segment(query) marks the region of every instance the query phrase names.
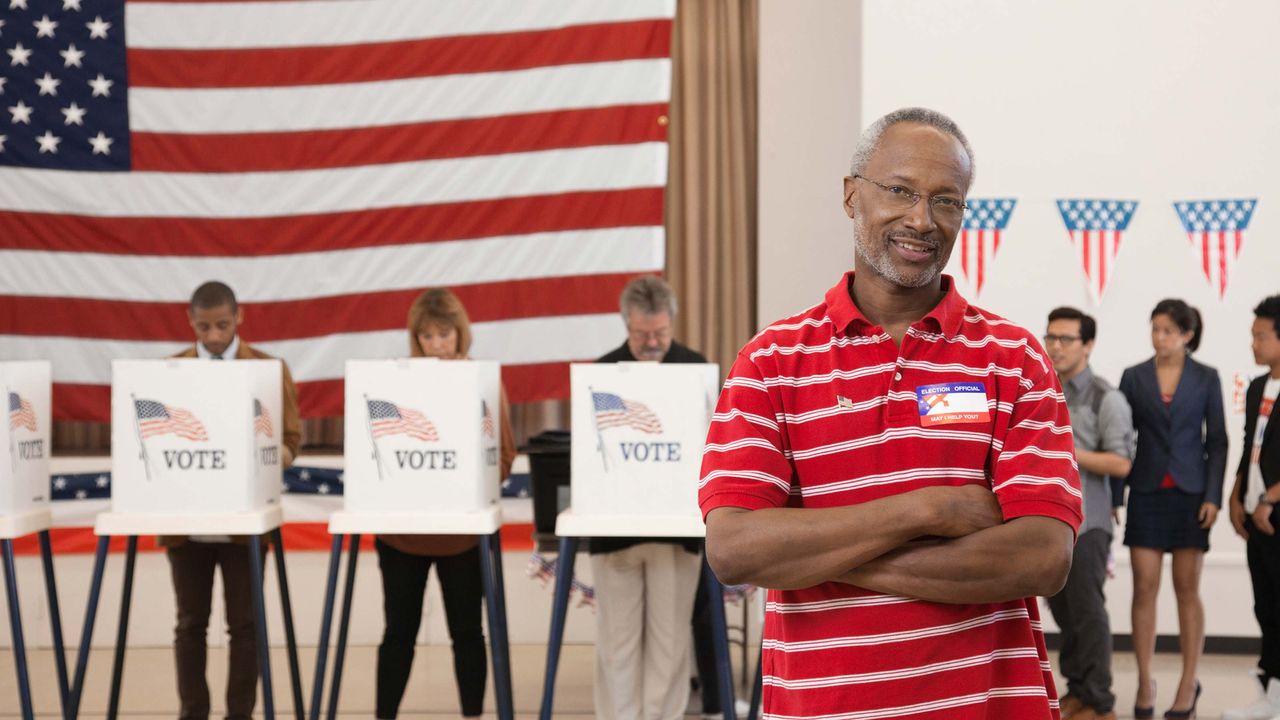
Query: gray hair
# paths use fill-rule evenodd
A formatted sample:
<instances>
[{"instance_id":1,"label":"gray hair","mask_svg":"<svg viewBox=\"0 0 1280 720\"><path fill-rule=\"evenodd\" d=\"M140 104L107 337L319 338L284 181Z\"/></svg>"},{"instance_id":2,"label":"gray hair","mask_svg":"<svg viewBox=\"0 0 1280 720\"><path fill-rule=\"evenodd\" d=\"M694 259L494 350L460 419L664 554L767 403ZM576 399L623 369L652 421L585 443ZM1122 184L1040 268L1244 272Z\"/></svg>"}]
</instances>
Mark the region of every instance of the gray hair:
<instances>
[{"instance_id":1,"label":"gray hair","mask_svg":"<svg viewBox=\"0 0 1280 720\"><path fill-rule=\"evenodd\" d=\"M884 133L894 125L907 122L923 124L932 127L953 137L961 144L970 161L970 181L972 181L975 171L973 151L966 137L955 122L945 115L934 110L918 107L909 107L896 110L878 119L865 129L860 138L851 161L850 176L861 175L880 142Z\"/></svg>"},{"instance_id":2,"label":"gray hair","mask_svg":"<svg viewBox=\"0 0 1280 720\"><path fill-rule=\"evenodd\" d=\"M620 296L620 308L624 321L633 310L649 315L667 312L673 320L677 315L677 301L674 291L667 282L657 276L649 275L635 278L627 284Z\"/></svg>"}]
</instances>

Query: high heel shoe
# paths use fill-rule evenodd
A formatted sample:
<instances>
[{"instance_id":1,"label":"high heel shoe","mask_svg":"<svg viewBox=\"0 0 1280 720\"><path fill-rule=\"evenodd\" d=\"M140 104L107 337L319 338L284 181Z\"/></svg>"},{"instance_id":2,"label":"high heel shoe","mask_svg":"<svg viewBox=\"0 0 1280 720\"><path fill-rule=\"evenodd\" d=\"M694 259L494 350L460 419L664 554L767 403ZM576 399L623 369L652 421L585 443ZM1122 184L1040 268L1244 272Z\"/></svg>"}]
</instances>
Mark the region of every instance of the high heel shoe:
<instances>
[{"instance_id":1,"label":"high heel shoe","mask_svg":"<svg viewBox=\"0 0 1280 720\"><path fill-rule=\"evenodd\" d=\"M1165 712L1164 717L1167 720L1189 720L1196 717L1196 708L1202 689L1200 682L1196 680L1195 692L1191 706L1186 710L1174 710L1172 708Z\"/></svg>"},{"instance_id":2,"label":"high heel shoe","mask_svg":"<svg viewBox=\"0 0 1280 720\"><path fill-rule=\"evenodd\" d=\"M1154 717L1154 704L1146 706L1139 706L1135 704L1133 716L1137 720L1152 720ZM1153 699L1156 691L1156 684L1154 680L1151 681L1152 694Z\"/></svg>"}]
</instances>

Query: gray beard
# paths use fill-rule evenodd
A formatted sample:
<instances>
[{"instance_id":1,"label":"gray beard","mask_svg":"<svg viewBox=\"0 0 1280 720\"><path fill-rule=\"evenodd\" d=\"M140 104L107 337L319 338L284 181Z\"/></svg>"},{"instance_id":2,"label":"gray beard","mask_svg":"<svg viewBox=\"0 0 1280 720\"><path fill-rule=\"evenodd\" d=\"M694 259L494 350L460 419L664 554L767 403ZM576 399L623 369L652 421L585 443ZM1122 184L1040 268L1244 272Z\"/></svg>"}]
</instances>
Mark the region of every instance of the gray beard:
<instances>
[{"instance_id":1,"label":"gray beard","mask_svg":"<svg viewBox=\"0 0 1280 720\"><path fill-rule=\"evenodd\" d=\"M930 284L940 275L945 265L945 261L940 252L936 254L934 263L917 273L909 275L901 271L894 263L888 243L872 247L863 219L857 216L854 220L854 241L856 255L879 275L895 285L906 288L919 288Z\"/></svg>"}]
</instances>

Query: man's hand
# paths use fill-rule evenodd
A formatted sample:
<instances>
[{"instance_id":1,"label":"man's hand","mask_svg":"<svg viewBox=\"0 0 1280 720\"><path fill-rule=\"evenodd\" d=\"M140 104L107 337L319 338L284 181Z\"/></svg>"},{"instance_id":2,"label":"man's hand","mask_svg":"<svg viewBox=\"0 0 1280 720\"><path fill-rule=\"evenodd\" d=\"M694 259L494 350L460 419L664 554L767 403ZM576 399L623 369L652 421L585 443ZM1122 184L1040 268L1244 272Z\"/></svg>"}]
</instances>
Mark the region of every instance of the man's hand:
<instances>
[{"instance_id":1,"label":"man's hand","mask_svg":"<svg viewBox=\"0 0 1280 720\"><path fill-rule=\"evenodd\" d=\"M1243 504L1233 492L1229 502L1229 517L1233 528L1237 535L1246 540L1248 539L1247 532L1244 525L1245 513Z\"/></svg>"},{"instance_id":2,"label":"man's hand","mask_svg":"<svg viewBox=\"0 0 1280 720\"><path fill-rule=\"evenodd\" d=\"M1256 528L1265 535L1275 535L1275 529L1271 522L1270 516L1274 508L1273 504L1260 502L1256 508L1252 515L1253 522ZM1248 537L1243 532L1241 536Z\"/></svg>"},{"instance_id":3,"label":"man's hand","mask_svg":"<svg viewBox=\"0 0 1280 720\"><path fill-rule=\"evenodd\" d=\"M969 484L961 486L943 486L923 488L908 495L920 495L934 508L936 520L933 534L942 537L962 537L981 530L1001 524L1003 520L1002 511L994 493L984 485Z\"/></svg>"}]
</instances>

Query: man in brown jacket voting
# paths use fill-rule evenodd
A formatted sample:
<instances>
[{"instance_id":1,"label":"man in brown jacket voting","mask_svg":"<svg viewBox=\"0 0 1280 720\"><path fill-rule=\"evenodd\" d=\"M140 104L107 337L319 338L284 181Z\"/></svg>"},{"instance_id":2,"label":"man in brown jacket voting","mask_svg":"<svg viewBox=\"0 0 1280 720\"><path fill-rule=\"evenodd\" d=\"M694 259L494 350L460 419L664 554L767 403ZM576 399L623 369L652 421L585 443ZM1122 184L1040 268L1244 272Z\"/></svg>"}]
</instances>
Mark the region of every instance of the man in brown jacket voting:
<instances>
[{"instance_id":1,"label":"man in brown jacket voting","mask_svg":"<svg viewBox=\"0 0 1280 720\"><path fill-rule=\"evenodd\" d=\"M228 720L249 720L256 702L258 663L247 537L217 536L164 536L157 539L169 558L177 610L174 647L181 720L206 720L210 713L210 695L206 677L206 643L215 568L221 568L229 647L226 713ZM273 358L242 341L236 331L245 318L243 308L239 307L232 289L224 283L210 280L194 290L187 315L195 335L195 344L175 357L220 360ZM282 364L282 469L290 466L298 452L301 436L297 393L287 365Z\"/></svg>"}]
</instances>

